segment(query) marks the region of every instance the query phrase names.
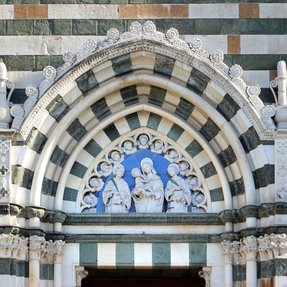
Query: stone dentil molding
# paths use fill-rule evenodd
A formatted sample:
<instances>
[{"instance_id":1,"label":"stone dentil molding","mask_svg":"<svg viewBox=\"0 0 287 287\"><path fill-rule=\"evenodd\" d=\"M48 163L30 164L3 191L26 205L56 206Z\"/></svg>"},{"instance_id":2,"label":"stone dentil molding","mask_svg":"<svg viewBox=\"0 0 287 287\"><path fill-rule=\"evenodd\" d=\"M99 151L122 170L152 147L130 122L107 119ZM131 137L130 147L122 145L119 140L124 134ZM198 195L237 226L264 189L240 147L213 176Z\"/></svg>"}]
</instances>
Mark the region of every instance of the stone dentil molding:
<instances>
[{"instance_id":1,"label":"stone dentil molding","mask_svg":"<svg viewBox=\"0 0 287 287\"><path fill-rule=\"evenodd\" d=\"M242 108L248 117L252 119L258 128L259 134L266 138L272 138L273 134L265 135L265 131L274 131L270 126L262 126L262 122L258 115L265 106L259 97L260 91L259 86L248 86L242 78L243 72L242 68L238 65L234 65L229 68L224 62L224 54L220 50L210 54L203 49L201 41L196 38L192 42L187 42L179 38L179 33L175 28L171 28L165 33L157 31L155 25L152 21L147 21L143 25L138 22L133 22L130 27L128 32L120 34L118 30L113 28L108 31L105 40L97 42L90 40L85 44L83 49L76 53L66 52L63 57L64 64L56 69L51 66L47 66L43 71L44 79L38 87L31 85L26 88L26 93L28 97L23 107L19 105L13 106L13 113L14 119L12 125L13 128L20 129L25 139L31 128L43 110L69 81L74 80L92 67L92 65L99 64L109 59L118 55L123 54L122 46L126 54L135 51L140 47L153 51L168 55L168 49L177 50L186 54L178 53L176 57L185 63L199 65L201 66L202 72L209 76L216 77L216 80L227 92L233 94L238 90L247 97L244 99L237 96L236 101L241 103ZM223 77L235 85L232 87L223 81ZM34 108L40 99L42 103L30 114L31 110ZM94 58L90 57L105 50L105 52ZM71 69L79 64L79 66L75 72ZM214 69L218 71L220 75L215 76ZM126 43L130 43L130 47L123 47ZM88 59L87 64L82 60ZM41 98L45 93L45 100ZM256 117L254 114L254 109L257 113ZM252 107L248 106L248 100ZM23 123L29 114L29 118ZM155 43L161 44L157 47ZM66 74L64 78L62 76Z\"/></svg>"}]
</instances>

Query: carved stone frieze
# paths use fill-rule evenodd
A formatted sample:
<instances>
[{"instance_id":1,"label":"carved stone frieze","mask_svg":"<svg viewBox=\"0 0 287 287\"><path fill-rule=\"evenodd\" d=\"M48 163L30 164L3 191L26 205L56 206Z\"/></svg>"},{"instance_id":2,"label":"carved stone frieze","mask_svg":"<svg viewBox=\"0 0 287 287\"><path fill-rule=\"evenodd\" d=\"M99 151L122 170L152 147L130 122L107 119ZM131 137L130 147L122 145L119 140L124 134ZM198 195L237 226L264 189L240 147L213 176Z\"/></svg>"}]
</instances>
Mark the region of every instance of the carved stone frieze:
<instances>
[{"instance_id":1,"label":"carved stone frieze","mask_svg":"<svg viewBox=\"0 0 287 287\"><path fill-rule=\"evenodd\" d=\"M257 256L260 261L270 260L283 257L286 258L287 254L287 235L284 233L280 234L266 234L257 238L254 236L248 236L241 239L233 242L224 240L222 243L223 252L226 257L230 260L232 255L234 264L243 264L247 260L256 260Z\"/></svg>"},{"instance_id":2,"label":"carved stone frieze","mask_svg":"<svg viewBox=\"0 0 287 287\"><path fill-rule=\"evenodd\" d=\"M0 258L12 258L20 260L25 260L27 255L28 247L28 238L20 237L19 235L5 234L1 234L0 237Z\"/></svg>"}]
</instances>

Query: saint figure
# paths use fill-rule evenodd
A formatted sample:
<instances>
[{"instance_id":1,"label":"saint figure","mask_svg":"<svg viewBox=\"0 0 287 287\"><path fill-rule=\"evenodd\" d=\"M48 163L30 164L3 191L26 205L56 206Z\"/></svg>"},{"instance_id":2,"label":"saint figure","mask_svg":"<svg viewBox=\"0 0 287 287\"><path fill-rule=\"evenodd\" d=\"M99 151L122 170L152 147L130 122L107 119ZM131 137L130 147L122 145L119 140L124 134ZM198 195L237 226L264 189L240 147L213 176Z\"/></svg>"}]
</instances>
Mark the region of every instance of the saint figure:
<instances>
[{"instance_id":1,"label":"saint figure","mask_svg":"<svg viewBox=\"0 0 287 287\"><path fill-rule=\"evenodd\" d=\"M110 213L128 213L131 203L131 196L129 187L126 181L122 178L124 174L125 170L124 166L120 164L116 164L113 168L113 172L114 176L111 180L109 180L103 192L103 201L105 205L105 212Z\"/></svg>"},{"instance_id":2,"label":"saint figure","mask_svg":"<svg viewBox=\"0 0 287 287\"><path fill-rule=\"evenodd\" d=\"M170 164L167 171L170 177L169 181L167 183L165 190L165 197L167 201L168 204L167 209L167 213L184 213L188 212L188 207L191 203L191 193L188 185L184 179L180 176L178 175L179 173L179 169L178 165L174 164Z\"/></svg>"}]
</instances>

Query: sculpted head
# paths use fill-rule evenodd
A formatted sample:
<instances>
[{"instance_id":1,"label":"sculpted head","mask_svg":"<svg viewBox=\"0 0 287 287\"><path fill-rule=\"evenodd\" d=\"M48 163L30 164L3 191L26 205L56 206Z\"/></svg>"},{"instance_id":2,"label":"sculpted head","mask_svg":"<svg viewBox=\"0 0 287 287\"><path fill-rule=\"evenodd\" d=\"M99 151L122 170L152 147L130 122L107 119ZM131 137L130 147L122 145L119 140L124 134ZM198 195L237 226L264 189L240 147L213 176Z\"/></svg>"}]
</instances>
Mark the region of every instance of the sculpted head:
<instances>
[{"instance_id":1,"label":"sculpted head","mask_svg":"<svg viewBox=\"0 0 287 287\"><path fill-rule=\"evenodd\" d=\"M120 162L121 158L121 156L119 152L120 151L113 151L111 154L111 159L115 162Z\"/></svg>"},{"instance_id":2,"label":"sculpted head","mask_svg":"<svg viewBox=\"0 0 287 287\"><path fill-rule=\"evenodd\" d=\"M146 145L149 141L149 137L145 134L141 134L143 135L140 135L138 139L140 144L142 145Z\"/></svg>"},{"instance_id":3,"label":"sculpted head","mask_svg":"<svg viewBox=\"0 0 287 287\"><path fill-rule=\"evenodd\" d=\"M125 141L123 145L125 150L130 151L133 149L133 145L132 141L128 140L126 141Z\"/></svg>"},{"instance_id":4,"label":"sculpted head","mask_svg":"<svg viewBox=\"0 0 287 287\"><path fill-rule=\"evenodd\" d=\"M170 164L168 167L167 171L170 176L172 177L178 174L179 170L178 165L174 164Z\"/></svg>"},{"instance_id":5,"label":"sculpted head","mask_svg":"<svg viewBox=\"0 0 287 287\"><path fill-rule=\"evenodd\" d=\"M141 172L139 168L133 168L132 171L132 175L133 177L137 177L141 176Z\"/></svg>"},{"instance_id":6,"label":"sculpted head","mask_svg":"<svg viewBox=\"0 0 287 287\"><path fill-rule=\"evenodd\" d=\"M149 158L144 158L141 162L141 167L143 172L147 174L148 173L150 173L153 169L153 161Z\"/></svg>"},{"instance_id":7,"label":"sculpted head","mask_svg":"<svg viewBox=\"0 0 287 287\"><path fill-rule=\"evenodd\" d=\"M123 176L125 172L125 170L124 166L120 164L116 164L113 168L113 173L117 179L118 178L124 177Z\"/></svg>"}]
</instances>

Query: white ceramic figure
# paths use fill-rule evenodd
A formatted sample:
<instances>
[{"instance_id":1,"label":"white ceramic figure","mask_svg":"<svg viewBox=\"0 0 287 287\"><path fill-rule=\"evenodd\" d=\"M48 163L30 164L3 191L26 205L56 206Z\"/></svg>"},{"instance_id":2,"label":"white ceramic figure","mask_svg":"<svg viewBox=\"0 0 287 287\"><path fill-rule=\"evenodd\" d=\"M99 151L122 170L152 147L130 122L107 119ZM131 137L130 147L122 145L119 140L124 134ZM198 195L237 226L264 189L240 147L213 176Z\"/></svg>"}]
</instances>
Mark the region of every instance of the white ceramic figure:
<instances>
[{"instance_id":1,"label":"white ceramic figure","mask_svg":"<svg viewBox=\"0 0 287 287\"><path fill-rule=\"evenodd\" d=\"M113 150L110 154L109 156L111 161L115 164L118 164L123 161L123 157L119 151L117 150Z\"/></svg>"},{"instance_id":2,"label":"white ceramic figure","mask_svg":"<svg viewBox=\"0 0 287 287\"><path fill-rule=\"evenodd\" d=\"M151 147L151 151L154 153L161 154L163 153L165 148L164 143L162 140L158 139L156 139L153 143Z\"/></svg>"},{"instance_id":3,"label":"white ceramic figure","mask_svg":"<svg viewBox=\"0 0 287 287\"><path fill-rule=\"evenodd\" d=\"M145 149L149 148L149 140L150 140L148 135L146 134L143 134L139 135L139 136L137 140L139 149Z\"/></svg>"},{"instance_id":4,"label":"white ceramic figure","mask_svg":"<svg viewBox=\"0 0 287 287\"><path fill-rule=\"evenodd\" d=\"M169 149L166 154L165 157L168 161L172 163L177 161L178 160L180 156L178 152L174 149Z\"/></svg>"},{"instance_id":5,"label":"white ceramic figure","mask_svg":"<svg viewBox=\"0 0 287 287\"><path fill-rule=\"evenodd\" d=\"M164 190L162 180L161 180L153 166L153 161L149 158L144 158L141 162L141 168L142 172L138 169L133 169L132 175L135 177L135 187L132 192L132 196L134 200L136 211L138 213L158 213L162 212L164 197Z\"/></svg>"},{"instance_id":6,"label":"white ceramic figure","mask_svg":"<svg viewBox=\"0 0 287 287\"><path fill-rule=\"evenodd\" d=\"M91 177L93 178L90 178L89 182L89 186L94 190L96 191L100 191L102 188L104 184L103 180L101 178L95 177Z\"/></svg>"},{"instance_id":7,"label":"white ceramic figure","mask_svg":"<svg viewBox=\"0 0 287 287\"><path fill-rule=\"evenodd\" d=\"M103 201L105 205L105 212L110 213L126 213L129 211L131 203L131 196L129 187L127 183L123 178L125 171L124 166L120 164L116 164L113 168L114 179L109 180L103 192Z\"/></svg>"},{"instance_id":8,"label":"white ceramic figure","mask_svg":"<svg viewBox=\"0 0 287 287\"><path fill-rule=\"evenodd\" d=\"M91 192L87 193L84 197L83 200L87 206L83 211L82 213L96 213L96 208L98 201L97 197Z\"/></svg>"},{"instance_id":9,"label":"white ceramic figure","mask_svg":"<svg viewBox=\"0 0 287 287\"><path fill-rule=\"evenodd\" d=\"M122 146L124 152L128 155L132 154L136 152L136 149L133 142L131 140L128 140L124 141L124 142Z\"/></svg>"},{"instance_id":10,"label":"white ceramic figure","mask_svg":"<svg viewBox=\"0 0 287 287\"><path fill-rule=\"evenodd\" d=\"M185 176L190 169L190 167L189 163L185 161L180 161L178 165L179 165L179 170L180 174L184 176L184 174Z\"/></svg>"},{"instance_id":11,"label":"white ceramic figure","mask_svg":"<svg viewBox=\"0 0 287 287\"><path fill-rule=\"evenodd\" d=\"M188 212L188 207L191 203L191 193L187 183L182 177L178 175L179 173L179 169L178 165L174 164L170 164L167 170L170 177L169 181L167 183L165 190L165 197L167 201L168 204L167 209L167 213L184 213Z\"/></svg>"},{"instance_id":12,"label":"white ceramic figure","mask_svg":"<svg viewBox=\"0 0 287 287\"><path fill-rule=\"evenodd\" d=\"M106 177L110 175L112 171L112 165L105 161L99 164L100 169L99 167L99 174L102 176Z\"/></svg>"}]
</instances>

